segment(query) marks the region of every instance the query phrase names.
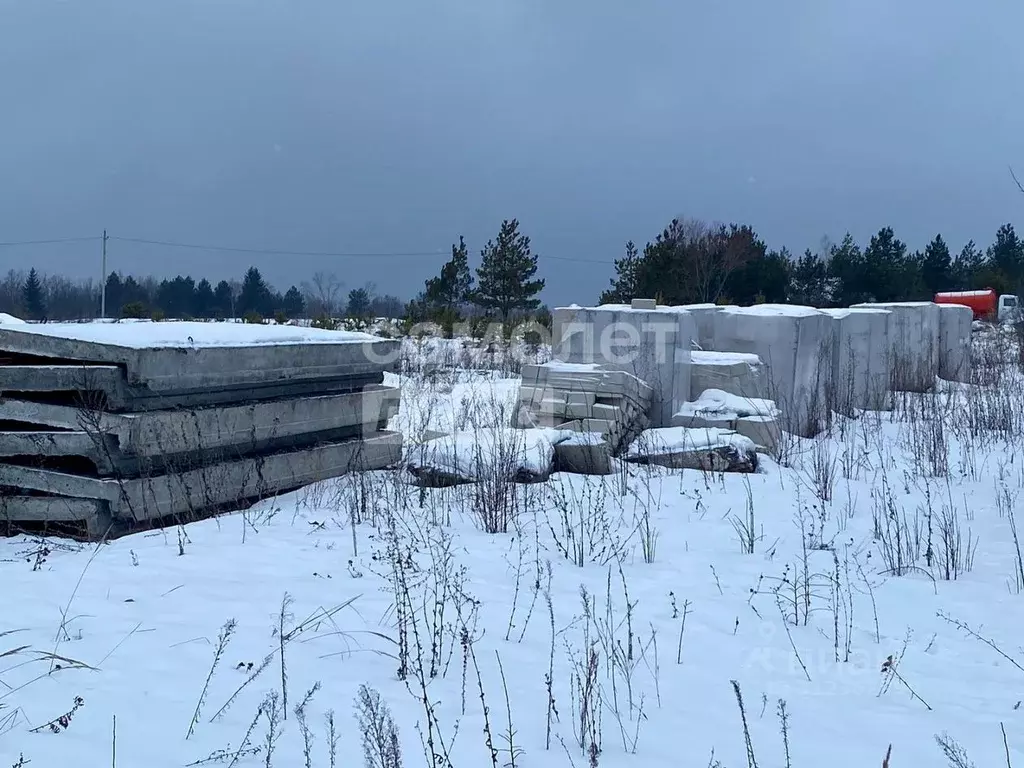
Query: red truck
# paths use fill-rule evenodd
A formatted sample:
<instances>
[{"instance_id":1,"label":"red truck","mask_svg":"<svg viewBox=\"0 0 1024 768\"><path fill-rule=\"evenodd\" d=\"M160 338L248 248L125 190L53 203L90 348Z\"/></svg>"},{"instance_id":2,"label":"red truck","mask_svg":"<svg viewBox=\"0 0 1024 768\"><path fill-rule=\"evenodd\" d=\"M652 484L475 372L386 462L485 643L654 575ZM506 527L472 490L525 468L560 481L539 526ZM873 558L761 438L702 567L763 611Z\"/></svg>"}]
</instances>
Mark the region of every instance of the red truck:
<instances>
[{"instance_id":1,"label":"red truck","mask_svg":"<svg viewBox=\"0 0 1024 768\"><path fill-rule=\"evenodd\" d=\"M938 304L953 304L966 306L972 310L975 319L993 322L997 321L1002 322L1012 320L1017 315L1018 307L1017 297L1013 295L997 295L993 289L982 290L947 292L940 292L935 295L934 302Z\"/></svg>"}]
</instances>

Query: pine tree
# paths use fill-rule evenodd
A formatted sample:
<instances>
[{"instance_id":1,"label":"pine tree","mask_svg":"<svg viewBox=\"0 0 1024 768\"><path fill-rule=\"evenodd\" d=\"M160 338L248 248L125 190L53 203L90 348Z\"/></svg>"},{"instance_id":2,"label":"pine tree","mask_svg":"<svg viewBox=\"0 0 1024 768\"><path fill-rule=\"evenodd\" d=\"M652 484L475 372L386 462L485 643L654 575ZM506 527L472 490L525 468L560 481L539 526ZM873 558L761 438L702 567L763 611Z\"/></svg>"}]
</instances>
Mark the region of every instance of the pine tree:
<instances>
[{"instance_id":1,"label":"pine tree","mask_svg":"<svg viewBox=\"0 0 1024 768\"><path fill-rule=\"evenodd\" d=\"M439 276L426 280L424 298L431 309L455 313L467 302L471 294L473 281L468 262L468 249L461 235L458 245L452 245L452 258L442 266Z\"/></svg>"},{"instance_id":2,"label":"pine tree","mask_svg":"<svg viewBox=\"0 0 1024 768\"><path fill-rule=\"evenodd\" d=\"M614 261L615 277L611 279L611 288L602 293L599 300L600 304L617 303L627 303L639 295L638 290L638 285L640 265L640 256L638 250L633 241L627 241L625 248L625 255L620 259Z\"/></svg>"},{"instance_id":3,"label":"pine tree","mask_svg":"<svg viewBox=\"0 0 1024 768\"><path fill-rule=\"evenodd\" d=\"M233 287L225 280L221 280L217 285L214 291L213 312L215 317L224 318L234 317L235 298Z\"/></svg>"},{"instance_id":4,"label":"pine tree","mask_svg":"<svg viewBox=\"0 0 1024 768\"><path fill-rule=\"evenodd\" d=\"M933 295L938 292L950 290L952 261L949 249L939 233L926 247L921 264L921 278L929 293Z\"/></svg>"},{"instance_id":5,"label":"pine tree","mask_svg":"<svg viewBox=\"0 0 1024 768\"><path fill-rule=\"evenodd\" d=\"M370 314L371 298L369 291L365 288L358 288L350 291L348 295L348 301L346 311L347 316L351 318L361 319L365 318Z\"/></svg>"},{"instance_id":6,"label":"pine tree","mask_svg":"<svg viewBox=\"0 0 1024 768\"><path fill-rule=\"evenodd\" d=\"M951 266L951 290L965 290L988 287L977 284L984 265L984 255L977 247L974 241L970 239L954 260Z\"/></svg>"},{"instance_id":7,"label":"pine tree","mask_svg":"<svg viewBox=\"0 0 1024 768\"><path fill-rule=\"evenodd\" d=\"M823 258L818 254L806 249L804 253L795 263L791 273L791 299L795 304L816 307L826 307L831 305L832 299L829 289L828 266Z\"/></svg>"},{"instance_id":8,"label":"pine tree","mask_svg":"<svg viewBox=\"0 0 1024 768\"><path fill-rule=\"evenodd\" d=\"M541 304L537 296L545 285L544 279L534 279L538 266L538 256L531 252L530 238L518 232L518 221L514 219L503 221L496 241L489 241L482 251L482 264L477 270L478 288L475 294L475 302L483 308L497 312L502 321L507 321L514 310L534 310Z\"/></svg>"},{"instance_id":9,"label":"pine tree","mask_svg":"<svg viewBox=\"0 0 1024 768\"><path fill-rule=\"evenodd\" d=\"M828 275L834 286L834 302L841 307L864 301L870 298L865 279L865 262L862 252L850 233L846 233L839 245L831 245L829 254Z\"/></svg>"},{"instance_id":10,"label":"pine tree","mask_svg":"<svg viewBox=\"0 0 1024 768\"><path fill-rule=\"evenodd\" d=\"M1012 224L1004 224L998 228L995 242L987 251L987 266L992 272L1002 276L1005 280L999 281L1005 284L1009 292L1016 293L1024 280L1024 244L1017 235Z\"/></svg>"},{"instance_id":11,"label":"pine tree","mask_svg":"<svg viewBox=\"0 0 1024 768\"><path fill-rule=\"evenodd\" d=\"M35 268L31 268L27 278L23 287L22 296L27 319L36 320L45 320L46 312L45 299L44 299L42 283Z\"/></svg>"},{"instance_id":12,"label":"pine tree","mask_svg":"<svg viewBox=\"0 0 1024 768\"><path fill-rule=\"evenodd\" d=\"M195 287L194 302L194 308L195 316L201 318L210 318L216 315L216 300L213 288L208 279L202 278Z\"/></svg>"},{"instance_id":13,"label":"pine tree","mask_svg":"<svg viewBox=\"0 0 1024 768\"><path fill-rule=\"evenodd\" d=\"M877 302L897 300L907 293L909 288L905 281L908 276L906 268L907 252L906 245L895 236L892 227L883 227L877 234L871 237L869 244L863 253L864 263L864 290Z\"/></svg>"},{"instance_id":14,"label":"pine tree","mask_svg":"<svg viewBox=\"0 0 1024 768\"><path fill-rule=\"evenodd\" d=\"M305 302L303 297L297 287L292 285L285 294L282 301L282 310L288 319L294 319L299 317L303 314L305 307Z\"/></svg>"},{"instance_id":15,"label":"pine tree","mask_svg":"<svg viewBox=\"0 0 1024 768\"><path fill-rule=\"evenodd\" d=\"M253 266L248 269L243 280L242 287L236 303L236 313L243 317L253 313L265 318L273 315L273 296L259 270Z\"/></svg>"}]
</instances>

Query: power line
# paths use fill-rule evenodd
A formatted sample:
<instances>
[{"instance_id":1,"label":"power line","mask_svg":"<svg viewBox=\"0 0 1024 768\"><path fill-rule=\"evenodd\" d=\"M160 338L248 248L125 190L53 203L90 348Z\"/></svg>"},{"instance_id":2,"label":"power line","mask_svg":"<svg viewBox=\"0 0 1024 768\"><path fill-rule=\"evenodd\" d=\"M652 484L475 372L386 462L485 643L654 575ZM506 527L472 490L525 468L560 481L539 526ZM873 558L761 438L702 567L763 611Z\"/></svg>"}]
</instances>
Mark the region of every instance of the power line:
<instances>
[{"instance_id":1,"label":"power line","mask_svg":"<svg viewBox=\"0 0 1024 768\"><path fill-rule=\"evenodd\" d=\"M122 242L153 245L166 247L266 255L273 255L315 257L362 258L395 257L422 257L442 255L444 250L412 252L393 252L371 253L308 251L298 251L282 249L260 249L179 242L115 236L111 235L109 239Z\"/></svg>"},{"instance_id":2,"label":"power line","mask_svg":"<svg viewBox=\"0 0 1024 768\"><path fill-rule=\"evenodd\" d=\"M252 248L128 237L110 235L0 242L0 247L21 247L67 243L98 242L105 240L182 249L265 255L308 257L353 258L419 258L440 256L447 252L447 248L428 251L391 252L355 252L309 251L281 249ZM597 259L589 259L541 254L541 261L550 260L587 264L614 264L615 260Z\"/></svg>"},{"instance_id":3,"label":"power line","mask_svg":"<svg viewBox=\"0 0 1024 768\"><path fill-rule=\"evenodd\" d=\"M65 243L80 242L93 242L102 240L102 236L89 236L87 237L81 237L54 239L18 241L0 242L0 247L14 247L40 245Z\"/></svg>"}]
</instances>

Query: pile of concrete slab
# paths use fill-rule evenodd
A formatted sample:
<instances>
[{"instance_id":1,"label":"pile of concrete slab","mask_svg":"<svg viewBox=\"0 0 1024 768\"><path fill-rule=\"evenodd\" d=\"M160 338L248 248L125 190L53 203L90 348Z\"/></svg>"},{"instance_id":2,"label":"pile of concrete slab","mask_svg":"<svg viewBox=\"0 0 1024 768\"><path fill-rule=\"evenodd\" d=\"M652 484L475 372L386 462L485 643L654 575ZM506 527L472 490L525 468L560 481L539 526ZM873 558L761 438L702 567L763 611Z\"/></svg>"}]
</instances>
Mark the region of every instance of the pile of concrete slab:
<instances>
[{"instance_id":1,"label":"pile of concrete slab","mask_svg":"<svg viewBox=\"0 0 1024 768\"><path fill-rule=\"evenodd\" d=\"M610 450L615 452L648 426L648 414L652 406L652 389L647 383L631 373L594 364L557 362L524 366L515 426L522 427L547 427L601 435Z\"/></svg>"},{"instance_id":2,"label":"pile of concrete slab","mask_svg":"<svg viewBox=\"0 0 1024 768\"><path fill-rule=\"evenodd\" d=\"M0 524L77 524L91 537L120 532L142 523L188 519L242 506L253 501L352 471L388 467L401 459L401 435L383 430L398 404L398 390L383 385L383 374L398 362L398 343L362 334L303 328L225 323L123 323L33 324L0 327Z\"/></svg>"}]
</instances>

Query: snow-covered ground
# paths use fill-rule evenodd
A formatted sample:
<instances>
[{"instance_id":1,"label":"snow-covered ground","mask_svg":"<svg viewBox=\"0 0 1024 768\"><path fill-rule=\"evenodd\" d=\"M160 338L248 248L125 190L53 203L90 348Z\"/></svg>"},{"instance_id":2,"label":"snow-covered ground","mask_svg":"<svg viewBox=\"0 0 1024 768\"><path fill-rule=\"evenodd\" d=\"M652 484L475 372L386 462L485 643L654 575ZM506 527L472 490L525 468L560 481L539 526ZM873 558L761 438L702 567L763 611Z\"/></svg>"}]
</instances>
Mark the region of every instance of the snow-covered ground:
<instances>
[{"instance_id":1,"label":"snow-covered ground","mask_svg":"<svg viewBox=\"0 0 1024 768\"><path fill-rule=\"evenodd\" d=\"M905 397L895 412L835 422L828 437L787 446L788 467L766 460L759 475L722 475L634 466L609 477L555 475L548 483L514 486L497 477L449 489L418 489L396 472L349 476L269 501L243 513L90 546L25 537L0 540L0 766L336 766L489 768L744 766L879 766L891 744L890 768L970 765L948 761L935 737L961 745L977 766L1024 765L1024 574L1015 528L1024 529L1019 501L1024 482L1024 385L1003 341L983 346L985 388L943 386L938 395ZM414 441L432 430L468 432L508 424L518 381L443 366L407 375L397 425Z\"/></svg>"}]
</instances>

